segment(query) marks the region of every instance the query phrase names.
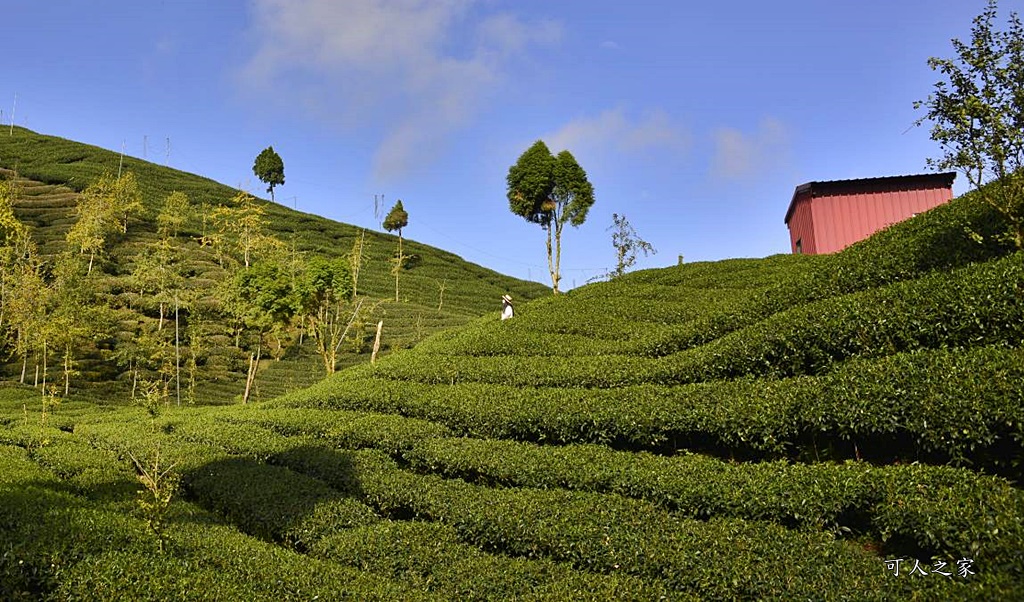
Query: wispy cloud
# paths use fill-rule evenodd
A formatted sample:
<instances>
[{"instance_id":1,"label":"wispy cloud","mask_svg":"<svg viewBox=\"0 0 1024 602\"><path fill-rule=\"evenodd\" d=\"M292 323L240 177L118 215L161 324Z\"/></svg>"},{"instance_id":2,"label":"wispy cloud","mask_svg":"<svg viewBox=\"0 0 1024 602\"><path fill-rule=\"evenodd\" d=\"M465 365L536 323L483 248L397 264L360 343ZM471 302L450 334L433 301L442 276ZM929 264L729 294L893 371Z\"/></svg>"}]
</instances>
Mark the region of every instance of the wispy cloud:
<instances>
[{"instance_id":1,"label":"wispy cloud","mask_svg":"<svg viewBox=\"0 0 1024 602\"><path fill-rule=\"evenodd\" d=\"M774 169L784 161L789 149L789 137L786 126L776 118L768 117L761 121L756 131L747 133L735 128L722 127L712 133L714 148L711 164L711 174L714 178L724 180L735 180L756 177L767 170Z\"/></svg>"},{"instance_id":2,"label":"wispy cloud","mask_svg":"<svg viewBox=\"0 0 1024 602\"><path fill-rule=\"evenodd\" d=\"M664 111L653 111L636 118L631 118L621 109L605 110L598 115L574 120L542 138L554 153L569 148L574 154L579 150L595 152L604 151L625 152L629 153L660 149L680 153L685 152L690 144L690 135L688 131L673 122Z\"/></svg>"},{"instance_id":3,"label":"wispy cloud","mask_svg":"<svg viewBox=\"0 0 1024 602\"><path fill-rule=\"evenodd\" d=\"M422 149L439 147L451 132L469 123L494 88L503 81L510 57L539 45L558 42L561 27L551 22L527 23L512 14L481 15L470 0L254 0L252 33L258 41L239 78L248 90L270 92L313 117L349 126L377 126L384 132L375 158L375 171L380 178L402 174L433 155Z\"/></svg>"}]
</instances>

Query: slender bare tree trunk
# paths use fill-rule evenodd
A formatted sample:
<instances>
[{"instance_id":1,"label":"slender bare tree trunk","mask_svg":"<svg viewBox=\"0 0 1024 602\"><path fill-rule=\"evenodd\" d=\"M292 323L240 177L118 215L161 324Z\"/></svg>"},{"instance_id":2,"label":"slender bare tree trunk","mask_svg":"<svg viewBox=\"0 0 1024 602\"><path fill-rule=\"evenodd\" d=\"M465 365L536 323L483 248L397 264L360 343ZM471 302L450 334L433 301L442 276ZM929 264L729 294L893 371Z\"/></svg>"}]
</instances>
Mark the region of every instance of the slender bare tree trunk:
<instances>
[{"instance_id":1,"label":"slender bare tree trunk","mask_svg":"<svg viewBox=\"0 0 1024 602\"><path fill-rule=\"evenodd\" d=\"M177 296L175 296L175 367L176 389L176 396L177 406L180 407L181 398L180 393L180 349L179 326L179 309L177 300Z\"/></svg>"},{"instance_id":2,"label":"slender bare tree trunk","mask_svg":"<svg viewBox=\"0 0 1024 602\"><path fill-rule=\"evenodd\" d=\"M251 390L258 368L261 355L261 341L257 347L256 355L250 354L250 364L247 376L246 384L242 402L246 404L249 399Z\"/></svg>"},{"instance_id":3,"label":"slender bare tree trunk","mask_svg":"<svg viewBox=\"0 0 1024 602\"><path fill-rule=\"evenodd\" d=\"M549 270L552 280L554 294L558 294L558 277L557 270L554 264L553 258L552 239L552 233L553 225L550 221L547 225L547 236L546 245Z\"/></svg>"},{"instance_id":4,"label":"slender bare tree trunk","mask_svg":"<svg viewBox=\"0 0 1024 602\"><path fill-rule=\"evenodd\" d=\"M377 325L375 338L373 347L371 355L371 364L375 363L376 357L379 351L382 329L383 324L383 320L380 320Z\"/></svg>"},{"instance_id":5,"label":"slender bare tree trunk","mask_svg":"<svg viewBox=\"0 0 1024 602\"><path fill-rule=\"evenodd\" d=\"M70 346L65 349L64 360L64 375L65 379L64 388L64 394L66 398L69 392L70 366L70 358L71 352Z\"/></svg>"}]
</instances>

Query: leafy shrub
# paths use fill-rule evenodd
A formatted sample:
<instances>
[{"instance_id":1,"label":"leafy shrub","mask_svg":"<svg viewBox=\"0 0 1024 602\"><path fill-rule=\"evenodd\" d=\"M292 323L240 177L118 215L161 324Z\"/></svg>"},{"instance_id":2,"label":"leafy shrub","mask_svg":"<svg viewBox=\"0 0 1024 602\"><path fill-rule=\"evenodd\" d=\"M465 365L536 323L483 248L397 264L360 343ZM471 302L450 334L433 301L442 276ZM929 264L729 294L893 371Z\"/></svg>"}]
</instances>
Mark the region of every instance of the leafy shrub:
<instances>
[{"instance_id":1,"label":"leafy shrub","mask_svg":"<svg viewBox=\"0 0 1024 602\"><path fill-rule=\"evenodd\" d=\"M415 416L447 426L454 433L476 437L559 443L601 443L623 448L671 451L680 448L702 449L752 457L813 457L816 453L852 459L859 454L884 460L928 458L1012 469L1024 443L1024 394L1017 383L1024 379L1024 353L1016 349L983 347L969 350L923 350L876 359L866 358L845 362L826 374L778 380L750 379L671 386L642 385L608 389L514 387L482 384L431 385L369 378L334 378L279 400L278 405L307 405Z\"/></svg>"},{"instance_id":2,"label":"leafy shrub","mask_svg":"<svg viewBox=\"0 0 1024 602\"><path fill-rule=\"evenodd\" d=\"M313 555L349 565L362 571L370 571L452 599L465 600L536 599L565 600L652 600L664 597L675 598L680 594L626 575L584 573L555 562L542 559L511 558L500 554L489 554L460 541L454 529L444 524L418 521L385 521L370 526L333 535L319 542L312 551Z\"/></svg>"},{"instance_id":3,"label":"leafy shrub","mask_svg":"<svg viewBox=\"0 0 1024 602\"><path fill-rule=\"evenodd\" d=\"M314 541L336 530L371 523L378 519L369 508L314 479L299 474L282 467L263 465L248 459L233 458L208 464L185 475L184 483L190 497L196 500L204 507L221 515L247 533L271 541L281 541L304 548Z\"/></svg>"},{"instance_id":4,"label":"leafy shrub","mask_svg":"<svg viewBox=\"0 0 1024 602\"><path fill-rule=\"evenodd\" d=\"M1008 561L1024 543L1024 529L1019 520L1024 503L1024 494L999 478L981 476L963 469L914 465L878 467L859 462L804 464L781 462L735 464L704 456L688 454L669 458L642 453L617 452L598 445L540 446L512 442L463 438L428 440L403 455L413 469L494 486L609 492L642 499L694 518L727 517L772 521L787 526L844 533L867 534L878 540L896 539L936 555L969 554L986 562ZM936 510L956 499L959 511L952 517Z\"/></svg>"},{"instance_id":5,"label":"leafy shrub","mask_svg":"<svg viewBox=\"0 0 1024 602\"><path fill-rule=\"evenodd\" d=\"M931 580L927 583L885 578L883 562L857 546L836 541L827 535L792 531L770 523L729 519L702 521L679 518L642 501L592 493L530 489L490 489L431 476L410 475L371 458L360 475L366 499L384 513L412 516L453 525L460 539L488 550L528 558L548 558L599 573L623 573L665 584L675 592L694 592L705 598L783 598L806 597L882 599L915 595L967 598L966 587L1011 591L1020 586L1005 573L987 574L967 586L960 582Z\"/></svg>"}]
</instances>

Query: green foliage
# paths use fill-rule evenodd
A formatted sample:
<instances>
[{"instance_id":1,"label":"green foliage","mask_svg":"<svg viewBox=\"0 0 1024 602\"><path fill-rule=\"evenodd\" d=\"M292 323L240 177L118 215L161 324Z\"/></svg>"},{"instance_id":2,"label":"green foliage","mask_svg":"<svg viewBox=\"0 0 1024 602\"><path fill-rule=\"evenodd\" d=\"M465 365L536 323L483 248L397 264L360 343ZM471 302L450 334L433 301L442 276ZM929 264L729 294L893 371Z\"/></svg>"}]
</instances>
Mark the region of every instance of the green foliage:
<instances>
[{"instance_id":1,"label":"green foliage","mask_svg":"<svg viewBox=\"0 0 1024 602\"><path fill-rule=\"evenodd\" d=\"M927 113L917 122L932 121L931 138L940 144L943 154L939 159L929 159L929 165L939 169L954 169L963 173L983 198L1005 218L1009 226L1004 235L1019 249L1024 249L1024 176L1019 172L1024 165L1024 133L1020 126L1024 118L1024 29L1019 16L1011 11L1005 31L997 29L994 24L998 14L997 0L989 0L985 10L974 20L970 42L951 40L957 56L953 59L931 58L928 63L932 70L940 72L944 78L935 84L935 91L925 100L915 102L915 108L925 108Z\"/></svg>"},{"instance_id":2,"label":"green foliage","mask_svg":"<svg viewBox=\"0 0 1024 602\"><path fill-rule=\"evenodd\" d=\"M499 322L485 293L506 282L466 266L478 288L452 273L455 257L430 251L407 276L408 288L430 296L381 306L390 322L416 324L417 338L455 324L470 323L370 365L356 366L273 402L217 407L159 405L152 416L102 389L102 404L64 397L59 406L43 406L38 388L0 386L0 598L9 599L624 599L1022 599L1024 497L1017 486L1024 463L1021 255L997 236L1007 221L974 192L831 256L727 260L643 271L518 306L516 321ZM158 233L180 275L185 339L200 343L195 367L239 364L229 352L228 297L214 298L217 282L236 284L235 301L279 325L298 300L306 313L321 305L355 325L363 321L349 258L340 257L357 230L332 231L268 204L266 232L294 231L288 256L258 257L244 270L242 253L225 248L223 271L211 250L188 239L197 232ZM71 315L58 307L106 306L89 335L80 337L71 369L87 374L96 360L78 350L133 341L123 358L145 379L156 379L167 367L169 334L158 327L154 287L136 286L122 260L130 254L139 265L155 258L153 225L134 240L113 236L104 261L89 275L83 256L68 254L59 263L24 262L13 274L27 292L37 275L45 320ZM138 480L126 458L140 458L159 446L161 469L173 464L183 484L170 498L146 495L161 522L157 538L138 508ZM358 245L367 262L358 282L363 295L387 291L391 239L370 233ZM892 577L886 559L954 562L971 557L976 576ZM315 378L313 354L294 348L268 364L260 379ZM301 270L303 253L317 240L335 250ZM41 334L53 366L63 358L52 327ZM455 314L432 309L443 277L446 303ZM6 320L24 300L21 292L4 305ZM238 389L229 375L218 386L234 395ZM20 129L2 147L28 139ZM62 162L53 173L86 168Z\"/></svg>"},{"instance_id":3,"label":"green foliage","mask_svg":"<svg viewBox=\"0 0 1024 602\"><path fill-rule=\"evenodd\" d=\"M326 538L311 550L314 556L345 564L363 571L381 574L451 599L468 600L529 599L566 600L651 600L670 597L670 590L629 576L613 574L603 575L570 569L563 564L544 559L526 559L485 552L460 540L456 531L448 525L418 521L397 522L385 521L363 529L348 530Z\"/></svg>"},{"instance_id":4,"label":"green foliage","mask_svg":"<svg viewBox=\"0 0 1024 602\"><path fill-rule=\"evenodd\" d=\"M167 529L167 515L171 501L177 491L180 478L178 474L174 472L175 464L161 465L161 456L159 447L155 447L151 458L141 461L133 455L129 455L135 468L139 482L143 485L144 489L140 490L137 499L138 505L148 527L158 539L158 550L163 553L165 544L168 540Z\"/></svg>"},{"instance_id":5,"label":"green foliage","mask_svg":"<svg viewBox=\"0 0 1024 602\"><path fill-rule=\"evenodd\" d=\"M923 584L885 578L881 563L861 548L821 534L786 530L770 523L725 519L698 521L677 517L645 502L615 496L555 489L491 489L429 476L416 476L375 461L360 464L365 497L382 512L412 515L421 519L450 523L463 541L482 546L487 550L531 558L548 558L599 573L626 574L659 583L677 592L690 592L718 599L753 596L812 597L827 592L830 597L904 597L912 590L935 587L939 592L956 585L939 581ZM793 558L813 558L821 562L792 563ZM991 578L1004 588L1012 587L1007 579ZM735 570L757 565L758 571ZM844 570L837 574L833 567L842 566Z\"/></svg>"},{"instance_id":6,"label":"green foliage","mask_svg":"<svg viewBox=\"0 0 1024 602\"><path fill-rule=\"evenodd\" d=\"M608 229L612 231L612 244L616 251L617 262L616 268L608 275L612 278L619 277L625 274L627 270L635 264L638 251L645 256L656 253L654 246L642 239L624 215L613 214L613 225Z\"/></svg>"},{"instance_id":7,"label":"green foliage","mask_svg":"<svg viewBox=\"0 0 1024 602\"><path fill-rule=\"evenodd\" d=\"M383 222L383 228L389 231L398 231L400 236L402 229L408 225L408 213L405 211L401 200L398 200L386 216Z\"/></svg>"},{"instance_id":8,"label":"green foliage","mask_svg":"<svg viewBox=\"0 0 1024 602\"><path fill-rule=\"evenodd\" d=\"M268 185L267 191L271 196L271 200L274 200L274 187L285 183L284 169L284 165L280 156L274 151L271 145L259 153L253 165L253 172L262 182Z\"/></svg>"},{"instance_id":9,"label":"green foliage","mask_svg":"<svg viewBox=\"0 0 1024 602\"><path fill-rule=\"evenodd\" d=\"M185 475L185 485L201 505L223 515L247 533L267 540L283 542L304 549L317 540L338 530L372 523L379 519L368 507L326 486L318 481L281 467L263 465L245 459L231 459L204 465L202 469Z\"/></svg>"},{"instance_id":10,"label":"green foliage","mask_svg":"<svg viewBox=\"0 0 1024 602\"><path fill-rule=\"evenodd\" d=\"M260 333L265 333L271 330L275 325L287 323L296 312L296 300L294 295L290 277L279 264L267 261L262 261L236 272L234 283L239 300L245 309L242 318L246 325Z\"/></svg>"},{"instance_id":11,"label":"green foliage","mask_svg":"<svg viewBox=\"0 0 1024 602\"><path fill-rule=\"evenodd\" d=\"M874 467L860 462L808 464L780 462L733 464L694 453L670 458L616 451L597 445L551 447L492 440L460 439L429 439L404 454L413 469L496 486L609 492L650 501L681 514L698 518L721 516L770 521L804 529L829 530L837 534L851 533L883 541L895 538L913 542L931 555L950 556L967 551L988 563L1003 562L1016 554L1014 549L1024 538L1024 530L1016 519L1024 506L1024 495L1001 479L982 477L966 470L927 466ZM946 502L962 508L955 515L936 511ZM918 509L912 521L896 509L904 506ZM968 527L973 524L986 524L984 531Z\"/></svg>"},{"instance_id":12,"label":"green foliage","mask_svg":"<svg viewBox=\"0 0 1024 602\"><path fill-rule=\"evenodd\" d=\"M94 257L105 249L110 237L116 233L127 234L129 218L142 210L141 194L137 180L131 171L115 177L107 172L83 190L76 207L77 221L67 234L66 238L69 245L90 256L89 271L91 272Z\"/></svg>"},{"instance_id":13,"label":"green foliage","mask_svg":"<svg viewBox=\"0 0 1024 602\"><path fill-rule=\"evenodd\" d=\"M344 259L329 260L314 258L307 263L304 277L300 280L297 290L300 312L307 325L310 336L314 339L326 373L333 374L337 368L337 360L341 346L358 317L364 299L354 300L354 281L349 263Z\"/></svg>"},{"instance_id":14,"label":"green foliage","mask_svg":"<svg viewBox=\"0 0 1024 602\"><path fill-rule=\"evenodd\" d=\"M28 230L15 214L14 208L18 195L18 189L16 183L10 180L0 180L0 248L7 249L15 249L23 246L28 236ZM5 261L7 260L5 250Z\"/></svg>"},{"instance_id":15,"label":"green foliage","mask_svg":"<svg viewBox=\"0 0 1024 602\"><path fill-rule=\"evenodd\" d=\"M353 371L278 400L281 404L400 414L439 422L461 435L555 443L593 443L659 451L669 447L751 454L755 457L799 457L830 453L839 459L865 456L890 459L899 455L912 459L937 457L947 461L1011 469L1024 443L1022 393L1014 384L1024 376L1024 358L1019 350L982 348L969 351L935 350L853 361L821 376L771 380L720 381L677 386L636 385L602 389L513 387L479 383L426 385L357 376Z\"/></svg>"},{"instance_id":16,"label":"green foliage","mask_svg":"<svg viewBox=\"0 0 1024 602\"><path fill-rule=\"evenodd\" d=\"M510 167L507 177L507 195L511 211L528 221L546 226L551 218L550 196L554 184L553 180L555 160L544 141L538 140L520 156L516 163Z\"/></svg>"},{"instance_id":17,"label":"green foliage","mask_svg":"<svg viewBox=\"0 0 1024 602\"><path fill-rule=\"evenodd\" d=\"M538 140L520 156L516 163L510 167L506 180L507 194L511 211L530 222L541 225L547 232L547 255L554 293L559 293L558 285L560 280L561 237L564 224L569 223L575 227L582 225L590 208L594 202L593 188L585 172L569 151L563 150L556 156L552 156L543 141Z\"/></svg>"},{"instance_id":18,"label":"green foliage","mask_svg":"<svg viewBox=\"0 0 1024 602\"><path fill-rule=\"evenodd\" d=\"M282 246L279 240L268 233L268 222L265 217L265 209L250 194L239 191L228 205L221 205L211 213L218 232L217 246L231 258L247 268L259 257L265 257L279 251Z\"/></svg>"},{"instance_id":19,"label":"green foliage","mask_svg":"<svg viewBox=\"0 0 1024 602\"><path fill-rule=\"evenodd\" d=\"M161 236L173 238L190 223L192 209L188 195L180 191L175 191L167 196L156 218L158 232Z\"/></svg>"}]
</instances>

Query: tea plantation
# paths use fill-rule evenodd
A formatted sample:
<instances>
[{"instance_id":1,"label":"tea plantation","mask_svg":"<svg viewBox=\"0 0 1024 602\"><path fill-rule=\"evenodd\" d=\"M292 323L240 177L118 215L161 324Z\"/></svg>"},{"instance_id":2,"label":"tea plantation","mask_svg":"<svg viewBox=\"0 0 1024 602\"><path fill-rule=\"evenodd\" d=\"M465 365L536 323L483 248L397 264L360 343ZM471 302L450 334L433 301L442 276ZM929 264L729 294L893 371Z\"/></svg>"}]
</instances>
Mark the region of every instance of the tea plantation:
<instances>
[{"instance_id":1,"label":"tea plantation","mask_svg":"<svg viewBox=\"0 0 1024 602\"><path fill-rule=\"evenodd\" d=\"M130 173L138 184L142 208L125 221L124 231L108 237L89 279L90 305L105 307L104 317L93 320L94 333L75 344L75 373L69 387L77 399L103 400L132 393L138 379L160 380L158 350L180 344L179 363L194 354L196 398L202 403L232 403L245 389L249 354L240 350L236 321L217 298L221 286L240 270L209 242L217 236L211 217L216 208L229 205L237 190L203 177L77 142L12 126L0 139L0 186L11 182L13 215L29 229L43 273L52 272L61 253L70 249L65 237L79 219L76 210L83 191L105 174ZM502 293L523 301L549 294L547 288L537 283L518 280L468 262L451 253L407 239L416 236L416 213L406 231L406 264L401 273L398 301L390 262L396 249L397 236L332 221L278 203L256 200L266 222L267 233L286 247L288 257L307 264L311 258L340 258L351 252L356 241L362 242L357 292L366 309L338 354L338 367L368 362L378 321L383 321L382 354L410 346L433 333L468 322L499 306ZM323 377L326 370L309 337L301 338L292 323L285 337L305 343L279 346L274 358L262 360L253 383L253 399L268 399L296 387L309 385ZM23 361L5 341L0 359L0 376L24 382L38 382L43 366L38 351ZM190 201L179 231L167 241L159 234L158 216L168 195L183 192ZM191 308L182 308L179 342L173 337L172 298L166 290L158 295L159 283L173 280L180 276L180 297L194 299ZM172 268L155 279L138 276L145 257L170 257L161 263ZM339 198L337 206L352 209L365 200ZM238 165L240 177L252 177L251 165ZM0 332L11 327L0 310ZM11 289L9 274L0 286L0 291ZM150 343L144 352L141 340Z\"/></svg>"},{"instance_id":2,"label":"tea plantation","mask_svg":"<svg viewBox=\"0 0 1024 602\"><path fill-rule=\"evenodd\" d=\"M252 405L144 409L115 403L47 402L31 387L0 388L0 595L1 599L282 600L1024 600L1024 350L1024 255L998 242L999 218L969 194L833 256L741 259L645 271L520 306L514 319L501 323L496 311L376 362L346 369L308 388Z\"/></svg>"}]
</instances>

